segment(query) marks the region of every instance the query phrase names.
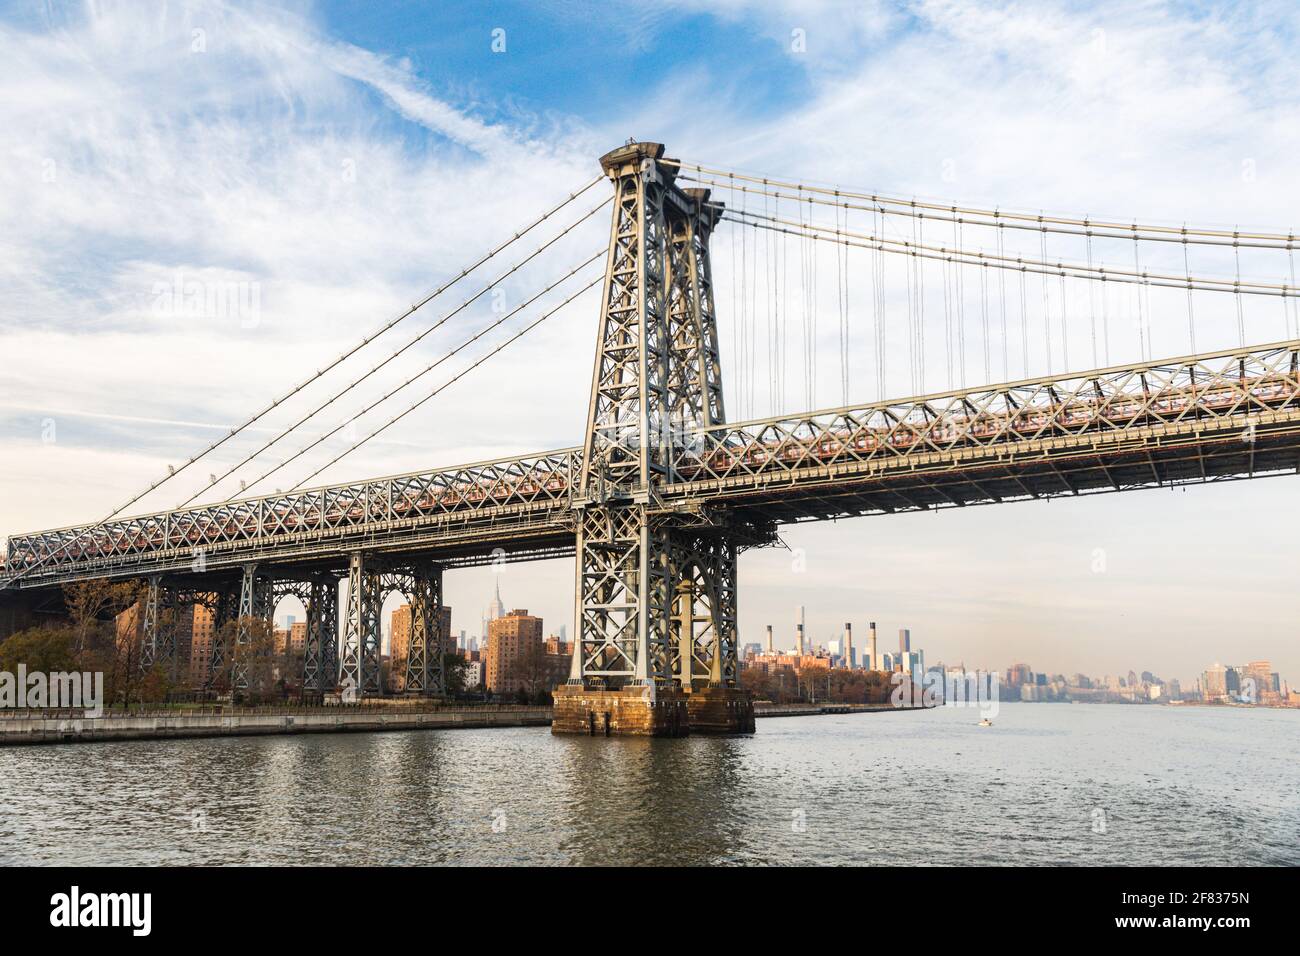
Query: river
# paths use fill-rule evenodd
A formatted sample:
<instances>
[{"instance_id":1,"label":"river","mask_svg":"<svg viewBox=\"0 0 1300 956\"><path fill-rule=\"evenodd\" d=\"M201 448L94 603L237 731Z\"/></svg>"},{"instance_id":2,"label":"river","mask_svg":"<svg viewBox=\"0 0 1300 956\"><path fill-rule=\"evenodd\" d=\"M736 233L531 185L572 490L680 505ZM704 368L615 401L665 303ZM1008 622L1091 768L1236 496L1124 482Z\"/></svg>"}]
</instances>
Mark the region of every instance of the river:
<instances>
[{"instance_id":1,"label":"river","mask_svg":"<svg viewBox=\"0 0 1300 956\"><path fill-rule=\"evenodd\" d=\"M7 864L690 864L1300 864L1300 710L1008 703L988 728L978 727L978 711L955 709L762 719L753 738L658 740L554 737L543 729L460 730L80 744L0 748L0 862Z\"/></svg>"}]
</instances>

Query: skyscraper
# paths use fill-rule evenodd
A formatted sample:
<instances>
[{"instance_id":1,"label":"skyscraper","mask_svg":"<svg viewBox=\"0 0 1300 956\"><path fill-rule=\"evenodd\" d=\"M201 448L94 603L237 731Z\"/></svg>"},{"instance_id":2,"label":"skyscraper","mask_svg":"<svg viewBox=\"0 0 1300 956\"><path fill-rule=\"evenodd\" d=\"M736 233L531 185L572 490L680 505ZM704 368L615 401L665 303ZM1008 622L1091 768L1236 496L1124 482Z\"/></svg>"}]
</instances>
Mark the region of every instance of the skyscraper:
<instances>
[{"instance_id":1,"label":"skyscraper","mask_svg":"<svg viewBox=\"0 0 1300 956\"><path fill-rule=\"evenodd\" d=\"M910 651L910 629L904 628L899 630L899 648L900 656L906 656Z\"/></svg>"}]
</instances>

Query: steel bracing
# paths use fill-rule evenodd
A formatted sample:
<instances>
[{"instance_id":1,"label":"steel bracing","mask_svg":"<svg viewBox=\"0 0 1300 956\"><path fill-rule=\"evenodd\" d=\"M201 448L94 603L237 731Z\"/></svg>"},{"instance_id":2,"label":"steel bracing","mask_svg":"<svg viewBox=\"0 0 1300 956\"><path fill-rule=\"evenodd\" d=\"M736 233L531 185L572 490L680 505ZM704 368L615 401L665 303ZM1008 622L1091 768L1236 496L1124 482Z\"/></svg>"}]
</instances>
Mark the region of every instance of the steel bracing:
<instances>
[{"instance_id":1,"label":"steel bracing","mask_svg":"<svg viewBox=\"0 0 1300 956\"><path fill-rule=\"evenodd\" d=\"M361 696L381 693L379 615L385 595L400 590L412 606L412 630L404 677L409 693L441 695L446 640L439 623L443 570L479 562L575 556L575 649L570 679L597 687L734 685L736 678L737 554L743 548L772 544L779 525L805 521L1236 479L1300 471L1300 339L737 423L727 423L709 254L709 238L724 209L703 189L682 189L661 144L630 143L601 158L614 200L586 427L581 446L359 482L238 500L9 537L5 573L14 578L10 593L96 577L144 578L142 668L176 664L174 610L198 599L216 610L211 672L244 686L255 621L268 618L279 595L295 593L307 608L304 688L317 694L348 686Z\"/></svg>"},{"instance_id":2,"label":"steel bracing","mask_svg":"<svg viewBox=\"0 0 1300 956\"><path fill-rule=\"evenodd\" d=\"M330 573L317 573L308 584L309 592L305 605L307 620L307 630L304 651L304 665L303 686L305 691L322 694L333 691L337 686L339 675L338 621L339 595L339 579Z\"/></svg>"}]
</instances>

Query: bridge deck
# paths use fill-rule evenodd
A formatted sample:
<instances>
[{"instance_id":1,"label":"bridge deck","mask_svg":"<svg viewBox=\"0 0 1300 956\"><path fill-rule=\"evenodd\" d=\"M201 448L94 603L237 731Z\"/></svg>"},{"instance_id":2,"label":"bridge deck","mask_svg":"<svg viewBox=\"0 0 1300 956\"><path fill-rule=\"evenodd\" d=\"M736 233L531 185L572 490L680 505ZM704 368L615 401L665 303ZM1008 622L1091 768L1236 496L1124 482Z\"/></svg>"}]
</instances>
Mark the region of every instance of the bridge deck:
<instances>
[{"instance_id":1,"label":"bridge deck","mask_svg":"<svg viewBox=\"0 0 1300 956\"><path fill-rule=\"evenodd\" d=\"M1274 344L725 426L690 433L671 451L672 480L660 488L665 509L706 502L777 523L1143 488L1173 483L1225 480L1294 471L1300 466L1300 340ZM419 473L115 520L96 528L67 528L14 536L7 542L10 571L33 569L16 583L26 589L94 576L124 577L157 572L187 572L200 557L203 568L217 570L251 560L288 564L340 564L349 549L431 553L452 565L480 562L497 549L509 559L558 556L573 551L573 478L580 473L581 451L573 448Z\"/></svg>"}]
</instances>

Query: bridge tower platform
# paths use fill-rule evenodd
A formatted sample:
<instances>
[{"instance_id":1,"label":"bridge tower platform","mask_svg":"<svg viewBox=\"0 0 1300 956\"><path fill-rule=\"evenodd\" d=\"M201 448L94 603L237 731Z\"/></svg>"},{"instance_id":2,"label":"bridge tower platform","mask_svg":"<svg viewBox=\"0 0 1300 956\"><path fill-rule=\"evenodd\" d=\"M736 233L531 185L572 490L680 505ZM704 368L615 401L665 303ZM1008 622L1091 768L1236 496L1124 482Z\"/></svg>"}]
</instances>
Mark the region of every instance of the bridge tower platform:
<instances>
[{"instance_id":1,"label":"bridge tower platform","mask_svg":"<svg viewBox=\"0 0 1300 956\"><path fill-rule=\"evenodd\" d=\"M708 427L725 422L719 350L709 263L709 236L722 208L704 191L676 186L676 164L664 158L662 144L630 142L600 158L615 193L581 473L576 489L577 531L575 637L570 679L555 690L553 732L607 735L681 736L691 732L752 733L754 707L738 682L736 619L736 561L740 539L726 515L664 507L658 488L672 480L675 458Z\"/></svg>"}]
</instances>

